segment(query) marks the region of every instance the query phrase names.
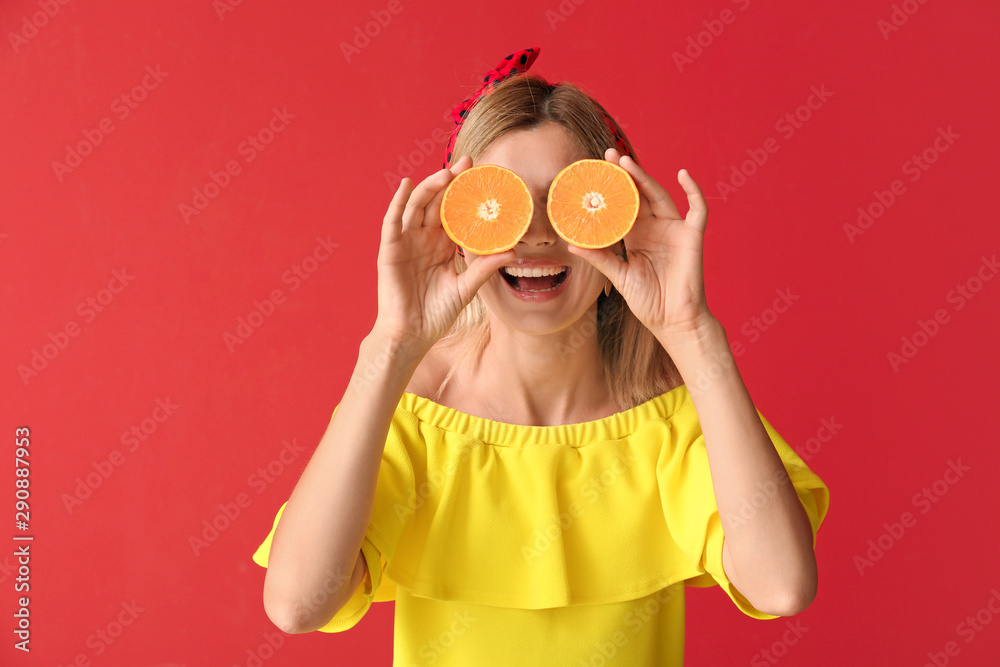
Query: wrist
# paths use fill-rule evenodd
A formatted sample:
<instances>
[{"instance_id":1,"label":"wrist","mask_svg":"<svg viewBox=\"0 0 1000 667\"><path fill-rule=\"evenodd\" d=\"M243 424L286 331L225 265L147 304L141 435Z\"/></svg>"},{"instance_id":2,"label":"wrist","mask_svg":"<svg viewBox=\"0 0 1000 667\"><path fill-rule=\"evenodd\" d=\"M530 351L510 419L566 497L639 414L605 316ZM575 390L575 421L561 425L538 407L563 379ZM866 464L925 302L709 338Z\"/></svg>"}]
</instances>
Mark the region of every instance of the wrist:
<instances>
[{"instance_id":1,"label":"wrist","mask_svg":"<svg viewBox=\"0 0 1000 667\"><path fill-rule=\"evenodd\" d=\"M704 393L718 381L728 377L735 366L736 361L721 322L707 322L697 329L669 339L658 338L670 357L681 376L692 397Z\"/></svg>"},{"instance_id":2,"label":"wrist","mask_svg":"<svg viewBox=\"0 0 1000 667\"><path fill-rule=\"evenodd\" d=\"M408 336L395 334L381 328L376 324L362 342L361 348L362 356L366 358L369 364L383 370L392 367L405 373L412 373L419 364L429 348L425 343Z\"/></svg>"},{"instance_id":3,"label":"wrist","mask_svg":"<svg viewBox=\"0 0 1000 667\"><path fill-rule=\"evenodd\" d=\"M719 320L708 313L697 322L683 328L670 331L661 331L656 334L656 338L672 358L679 356L701 356L717 354L720 343L729 351L728 341L724 328Z\"/></svg>"}]
</instances>

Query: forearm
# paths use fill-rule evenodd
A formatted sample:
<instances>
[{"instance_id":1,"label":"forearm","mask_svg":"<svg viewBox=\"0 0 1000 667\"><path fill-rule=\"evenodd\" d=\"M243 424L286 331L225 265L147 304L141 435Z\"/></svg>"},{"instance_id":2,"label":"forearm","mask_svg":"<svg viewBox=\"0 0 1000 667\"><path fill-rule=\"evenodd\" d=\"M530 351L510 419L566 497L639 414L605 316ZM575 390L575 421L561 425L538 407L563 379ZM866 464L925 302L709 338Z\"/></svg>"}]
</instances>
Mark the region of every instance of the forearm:
<instances>
[{"instance_id":1,"label":"forearm","mask_svg":"<svg viewBox=\"0 0 1000 667\"><path fill-rule=\"evenodd\" d=\"M336 412L289 498L273 536L264 589L264 602L273 620L276 616L287 630L310 631L327 623L353 593L349 585L372 514L379 470L391 419L421 355L407 352L374 331L361 342L357 364Z\"/></svg>"},{"instance_id":2,"label":"forearm","mask_svg":"<svg viewBox=\"0 0 1000 667\"><path fill-rule=\"evenodd\" d=\"M714 319L698 333L671 340L661 340L681 374L692 398L703 433L715 496L725 536L723 558L726 574L739 591L760 611L777 615L793 615L809 604L816 593L817 575L810 523L780 458L760 418L738 370L721 323Z\"/></svg>"}]
</instances>

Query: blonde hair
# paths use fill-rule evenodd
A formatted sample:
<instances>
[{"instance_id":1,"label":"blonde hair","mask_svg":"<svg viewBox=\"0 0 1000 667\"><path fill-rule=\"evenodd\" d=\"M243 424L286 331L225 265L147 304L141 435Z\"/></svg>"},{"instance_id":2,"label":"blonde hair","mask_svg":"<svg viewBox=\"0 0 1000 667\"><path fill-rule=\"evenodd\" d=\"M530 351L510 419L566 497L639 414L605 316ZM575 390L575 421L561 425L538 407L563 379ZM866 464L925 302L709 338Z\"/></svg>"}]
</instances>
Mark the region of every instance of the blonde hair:
<instances>
[{"instance_id":1,"label":"blonde hair","mask_svg":"<svg viewBox=\"0 0 1000 667\"><path fill-rule=\"evenodd\" d=\"M464 120L448 163L466 153L476 162L493 142L511 130L534 127L544 122L554 122L565 128L577 138L590 158L604 159L606 147L615 147L614 137L603 118L604 108L580 87L568 82L552 84L529 72L521 72L507 78L477 101ZM597 335L609 392L621 410L630 409L683 383L679 372L666 351L652 333L633 314L618 291L613 289L609 297L600 292L597 302ZM439 386L433 399L437 399L463 359L468 356L478 359L490 338L489 321L485 304L478 292L437 344L446 345L464 342L464 348ZM466 261L456 251L455 266L458 273L466 270ZM635 152L622 131L616 128L634 158ZM592 329L584 335L594 335Z\"/></svg>"}]
</instances>

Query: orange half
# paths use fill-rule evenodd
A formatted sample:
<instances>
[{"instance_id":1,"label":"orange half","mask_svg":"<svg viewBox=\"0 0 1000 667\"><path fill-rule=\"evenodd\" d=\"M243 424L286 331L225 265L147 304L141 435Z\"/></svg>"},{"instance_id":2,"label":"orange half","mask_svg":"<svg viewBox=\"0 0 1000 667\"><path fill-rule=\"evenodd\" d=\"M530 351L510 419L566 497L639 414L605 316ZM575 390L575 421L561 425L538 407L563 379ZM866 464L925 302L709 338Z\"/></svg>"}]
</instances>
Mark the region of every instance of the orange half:
<instances>
[{"instance_id":1,"label":"orange half","mask_svg":"<svg viewBox=\"0 0 1000 667\"><path fill-rule=\"evenodd\" d=\"M633 226L639 211L639 191L630 174L623 168L608 161L596 159L584 159L572 163L559 172L551 184L547 202L547 211L550 222L558 235L569 243L584 248L602 248L610 246L624 238Z\"/></svg>"},{"instance_id":2,"label":"orange half","mask_svg":"<svg viewBox=\"0 0 1000 667\"><path fill-rule=\"evenodd\" d=\"M529 228L533 216L534 202L526 184L515 172L500 166L487 164L470 167L454 177L445 190L440 207L440 216L443 227L448 236L460 246L478 255L496 254L513 248Z\"/></svg>"}]
</instances>

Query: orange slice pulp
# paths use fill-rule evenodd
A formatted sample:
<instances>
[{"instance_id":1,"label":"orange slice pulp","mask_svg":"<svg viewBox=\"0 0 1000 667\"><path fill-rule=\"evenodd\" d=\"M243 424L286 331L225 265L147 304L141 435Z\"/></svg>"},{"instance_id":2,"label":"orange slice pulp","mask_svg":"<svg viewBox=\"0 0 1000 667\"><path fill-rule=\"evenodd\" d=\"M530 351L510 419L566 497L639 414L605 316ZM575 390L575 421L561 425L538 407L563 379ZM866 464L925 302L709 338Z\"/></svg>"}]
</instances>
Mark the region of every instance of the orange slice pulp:
<instances>
[{"instance_id":1,"label":"orange slice pulp","mask_svg":"<svg viewBox=\"0 0 1000 667\"><path fill-rule=\"evenodd\" d=\"M449 237L461 247L478 255L496 254L513 248L529 228L534 210L534 202L526 184L515 172L501 166L485 164L466 169L453 178L445 190L440 207L440 215L442 226Z\"/></svg>"},{"instance_id":2,"label":"orange slice pulp","mask_svg":"<svg viewBox=\"0 0 1000 667\"><path fill-rule=\"evenodd\" d=\"M603 248L615 244L627 235L636 220L639 209L639 191L630 174L623 168L606 160L584 159L572 163L560 171L551 184L547 204L548 217L556 233L570 244L585 248Z\"/></svg>"}]
</instances>

